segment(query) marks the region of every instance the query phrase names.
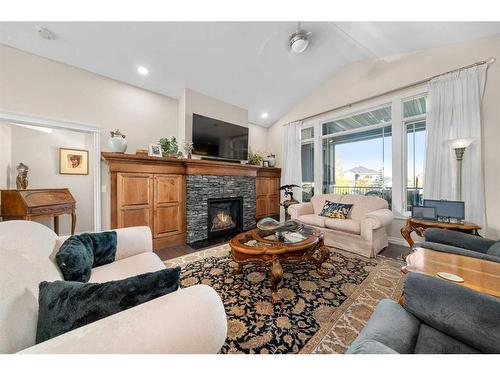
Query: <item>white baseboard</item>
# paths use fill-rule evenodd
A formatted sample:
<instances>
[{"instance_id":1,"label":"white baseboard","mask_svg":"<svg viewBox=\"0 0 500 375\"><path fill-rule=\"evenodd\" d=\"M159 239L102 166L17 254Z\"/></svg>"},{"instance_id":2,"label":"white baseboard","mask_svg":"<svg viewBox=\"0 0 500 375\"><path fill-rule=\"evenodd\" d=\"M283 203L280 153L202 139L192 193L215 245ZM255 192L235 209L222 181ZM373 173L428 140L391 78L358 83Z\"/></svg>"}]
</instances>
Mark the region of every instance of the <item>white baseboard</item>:
<instances>
[{"instance_id":1,"label":"white baseboard","mask_svg":"<svg viewBox=\"0 0 500 375\"><path fill-rule=\"evenodd\" d=\"M409 246L405 239L401 237L388 237L388 242L392 244L400 245L401 246L408 247L409 249Z\"/></svg>"}]
</instances>

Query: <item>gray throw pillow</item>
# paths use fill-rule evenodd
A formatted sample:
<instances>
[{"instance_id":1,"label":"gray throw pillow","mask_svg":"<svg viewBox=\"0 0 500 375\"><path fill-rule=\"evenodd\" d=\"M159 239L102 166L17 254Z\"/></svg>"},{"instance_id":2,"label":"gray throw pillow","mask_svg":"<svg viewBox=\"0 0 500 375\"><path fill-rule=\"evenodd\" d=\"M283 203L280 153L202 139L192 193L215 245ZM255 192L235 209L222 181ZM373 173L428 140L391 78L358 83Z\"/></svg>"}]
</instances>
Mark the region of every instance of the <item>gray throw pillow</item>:
<instances>
[{"instance_id":1,"label":"gray throw pillow","mask_svg":"<svg viewBox=\"0 0 500 375\"><path fill-rule=\"evenodd\" d=\"M42 282L39 286L39 309L36 339L36 344L127 309L172 292L178 289L180 276L180 267L140 275L121 280L102 283L86 283L67 281Z\"/></svg>"},{"instance_id":2,"label":"gray throw pillow","mask_svg":"<svg viewBox=\"0 0 500 375\"><path fill-rule=\"evenodd\" d=\"M500 257L500 241L498 241L493 244L493 245L489 247L486 253L489 255Z\"/></svg>"}]
</instances>

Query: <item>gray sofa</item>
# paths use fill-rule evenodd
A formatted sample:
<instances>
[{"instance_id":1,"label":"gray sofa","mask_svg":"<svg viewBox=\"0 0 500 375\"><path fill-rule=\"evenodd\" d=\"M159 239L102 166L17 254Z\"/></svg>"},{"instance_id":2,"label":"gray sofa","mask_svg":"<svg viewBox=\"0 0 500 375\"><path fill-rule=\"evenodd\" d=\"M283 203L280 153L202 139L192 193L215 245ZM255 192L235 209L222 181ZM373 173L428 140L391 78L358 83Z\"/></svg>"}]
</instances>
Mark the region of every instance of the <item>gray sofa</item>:
<instances>
[{"instance_id":1,"label":"gray sofa","mask_svg":"<svg viewBox=\"0 0 500 375\"><path fill-rule=\"evenodd\" d=\"M414 245L414 248L421 247L432 249L438 251L473 257L496 262L500 262L500 241L495 241L478 236L455 231L435 228L430 228L424 232L425 241Z\"/></svg>"},{"instance_id":2,"label":"gray sofa","mask_svg":"<svg viewBox=\"0 0 500 375\"><path fill-rule=\"evenodd\" d=\"M500 353L500 299L447 281L417 273L410 273L404 285L404 307L389 299L381 300L373 314L362 331L346 352L352 354L437 354Z\"/></svg>"}]
</instances>

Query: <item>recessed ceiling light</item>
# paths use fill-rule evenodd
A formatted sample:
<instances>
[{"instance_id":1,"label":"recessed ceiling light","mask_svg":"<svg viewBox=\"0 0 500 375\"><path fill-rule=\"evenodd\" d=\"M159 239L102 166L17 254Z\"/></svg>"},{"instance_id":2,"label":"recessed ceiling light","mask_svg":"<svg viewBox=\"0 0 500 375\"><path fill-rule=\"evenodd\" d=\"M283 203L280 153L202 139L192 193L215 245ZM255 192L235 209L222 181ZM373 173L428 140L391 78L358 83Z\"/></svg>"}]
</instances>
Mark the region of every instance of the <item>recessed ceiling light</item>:
<instances>
[{"instance_id":1,"label":"recessed ceiling light","mask_svg":"<svg viewBox=\"0 0 500 375\"><path fill-rule=\"evenodd\" d=\"M265 119L268 118L268 114L269 113L265 112L261 114L261 118Z\"/></svg>"},{"instance_id":2,"label":"recessed ceiling light","mask_svg":"<svg viewBox=\"0 0 500 375\"><path fill-rule=\"evenodd\" d=\"M142 75L147 75L149 72L147 68L143 66L139 66L137 69L138 73Z\"/></svg>"}]
</instances>

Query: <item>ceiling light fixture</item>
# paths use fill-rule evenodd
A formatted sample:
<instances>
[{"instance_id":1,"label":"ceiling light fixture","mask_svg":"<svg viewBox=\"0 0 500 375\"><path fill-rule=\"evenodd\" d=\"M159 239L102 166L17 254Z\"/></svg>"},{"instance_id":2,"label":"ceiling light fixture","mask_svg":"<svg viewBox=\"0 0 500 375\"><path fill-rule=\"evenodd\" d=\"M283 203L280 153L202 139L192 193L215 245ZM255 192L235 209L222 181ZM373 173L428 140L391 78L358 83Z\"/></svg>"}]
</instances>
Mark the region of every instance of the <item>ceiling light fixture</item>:
<instances>
[{"instance_id":1,"label":"ceiling light fixture","mask_svg":"<svg viewBox=\"0 0 500 375\"><path fill-rule=\"evenodd\" d=\"M289 45L292 51L298 54L304 52L307 48L311 40L312 33L305 30L301 29L301 24L299 21L297 31L290 35L289 41Z\"/></svg>"},{"instance_id":2,"label":"ceiling light fixture","mask_svg":"<svg viewBox=\"0 0 500 375\"><path fill-rule=\"evenodd\" d=\"M149 72L147 68L143 66L139 66L137 69L138 73L142 75L147 75Z\"/></svg>"},{"instance_id":3,"label":"ceiling light fixture","mask_svg":"<svg viewBox=\"0 0 500 375\"><path fill-rule=\"evenodd\" d=\"M269 113L265 112L261 114L261 118L265 119L268 118L268 114Z\"/></svg>"}]
</instances>

